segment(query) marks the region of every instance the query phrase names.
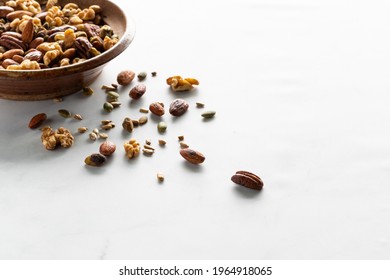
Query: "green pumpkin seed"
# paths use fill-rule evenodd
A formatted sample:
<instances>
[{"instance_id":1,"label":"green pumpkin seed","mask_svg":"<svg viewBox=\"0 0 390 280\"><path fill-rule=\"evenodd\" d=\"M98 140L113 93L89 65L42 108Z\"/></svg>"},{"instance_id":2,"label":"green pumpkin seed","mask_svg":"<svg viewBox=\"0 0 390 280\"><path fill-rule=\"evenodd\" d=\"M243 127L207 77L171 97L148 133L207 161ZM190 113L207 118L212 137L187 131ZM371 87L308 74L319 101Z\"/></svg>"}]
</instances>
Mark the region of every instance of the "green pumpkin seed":
<instances>
[{"instance_id":1,"label":"green pumpkin seed","mask_svg":"<svg viewBox=\"0 0 390 280\"><path fill-rule=\"evenodd\" d=\"M117 92L110 90L106 92L109 97L113 99L117 99L119 98L119 94Z\"/></svg>"},{"instance_id":2,"label":"green pumpkin seed","mask_svg":"<svg viewBox=\"0 0 390 280\"><path fill-rule=\"evenodd\" d=\"M57 111L59 112L58 113L64 118L68 118L72 117L72 113L69 111L65 109L61 109Z\"/></svg>"},{"instance_id":3,"label":"green pumpkin seed","mask_svg":"<svg viewBox=\"0 0 390 280\"><path fill-rule=\"evenodd\" d=\"M157 127L159 132L162 133L164 133L165 132L167 128L167 124L164 122L159 122Z\"/></svg>"},{"instance_id":4,"label":"green pumpkin seed","mask_svg":"<svg viewBox=\"0 0 390 280\"><path fill-rule=\"evenodd\" d=\"M111 103L107 102L105 102L103 106L103 109L107 112L111 112L114 108L114 107Z\"/></svg>"},{"instance_id":5,"label":"green pumpkin seed","mask_svg":"<svg viewBox=\"0 0 390 280\"><path fill-rule=\"evenodd\" d=\"M207 111L203 113L202 114L201 116L205 118L213 118L215 116L216 112L214 111Z\"/></svg>"}]
</instances>

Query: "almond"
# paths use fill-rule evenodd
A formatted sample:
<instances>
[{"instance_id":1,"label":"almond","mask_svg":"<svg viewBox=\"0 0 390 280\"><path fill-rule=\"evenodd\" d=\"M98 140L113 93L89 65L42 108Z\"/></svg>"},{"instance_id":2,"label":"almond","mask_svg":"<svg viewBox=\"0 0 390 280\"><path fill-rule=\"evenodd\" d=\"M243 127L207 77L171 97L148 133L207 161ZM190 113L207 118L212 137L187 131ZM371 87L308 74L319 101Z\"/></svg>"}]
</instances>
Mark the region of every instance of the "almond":
<instances>
[{"instance_id":1,"label":"almond","mask_svg":"<svg viewBox=\"0 0 390 280\"><path fill-rule=\"evenodd\" d=\"M40 113L31 118L31 119L28 126L30 129L34 129L38 127L47 119L47 115L44 113Z\"/></svg>"},{"instance_id":2,"label":"almond","mask_svg":"<svg viewBox=\"0 0 390 280\"><path fill-rule=\"evenodd\" d=\"M200 164L204 162L205 160L205 156L201 153L197 151L187 148L183 149L181 149L180 152L181 156L189 162L193 164Z\"/></svg>"}]
</instances>

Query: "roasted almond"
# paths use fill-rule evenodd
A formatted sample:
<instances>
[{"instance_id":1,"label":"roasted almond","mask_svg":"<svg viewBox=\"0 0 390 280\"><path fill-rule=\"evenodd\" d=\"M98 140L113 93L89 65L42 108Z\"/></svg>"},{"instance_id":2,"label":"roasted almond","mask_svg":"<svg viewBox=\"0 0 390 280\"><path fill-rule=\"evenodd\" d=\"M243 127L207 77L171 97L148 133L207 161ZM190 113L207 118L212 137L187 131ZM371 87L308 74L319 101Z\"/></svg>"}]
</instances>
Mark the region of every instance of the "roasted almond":
<instances>
[{"instance_id":1,"label":"roasted almond","mask_svg":"<svg viewBox=\"0 0 390 280\"><path fill-rule=\"evenodd\" d=\"M30 121L28 126L30 129L34 129L38 127L47 119L47 115L45 113L41 113L32 117Z\"/></svg>"},{"instance_id":2,"label":"roasted almond","mask_svg":"<svg viewBox=\"0 0 390 280\"><path fill-rule=\"evenodd\" d=\"M200 164L204 162L205 160L205 156L201 153L197 151L187 148L180 150L180 155L189 162L193 164Z\"/></svg>"},{"instance_id":3,"label":"roasted almond","mask_svg":"<svg viewBox=\"0 0 390 280\"><path fill-rule=\"evenodd\" d=\"M149 109L152 113L158 116L161 116L165 114L164 106L159 102L155 102L151 104L150 103Z\"/></svg>"}]
</instances>

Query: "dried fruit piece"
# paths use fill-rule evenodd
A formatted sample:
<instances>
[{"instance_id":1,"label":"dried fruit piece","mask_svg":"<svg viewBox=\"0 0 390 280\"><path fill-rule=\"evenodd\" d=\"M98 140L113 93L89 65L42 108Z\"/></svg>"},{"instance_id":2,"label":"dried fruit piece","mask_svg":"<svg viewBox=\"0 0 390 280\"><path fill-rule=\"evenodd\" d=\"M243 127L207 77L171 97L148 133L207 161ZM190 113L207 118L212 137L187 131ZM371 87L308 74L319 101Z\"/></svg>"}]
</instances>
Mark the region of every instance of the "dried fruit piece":
<instances>
[{"instance_id":1,"label":"dried fruit piece","mask_svg":"<svg viewBox=\"0 0 390 280\"><path fill-rule=\"evenodd\" d=\"M175 99L170 105L169 111L171 115L176 116L180 116L182 115L188 110L189 106L189 105L185 100L181 99Z\"/></svg>"},{"instance_id":2,"label":"dried fruit piece","mask_svg":"<svg viewBox=\"0 0 390 280\"><path fill-rule=\"evenodd\" d=\"M236 174L231 177L231 180L235 183L245 187L257 190L261 190L262 189L264 184L260 177L250 172L246 171L237 171Z\"/></svg>"},{"instance_id":3,"label":"dried fruit piece","mask_svg":"<svg viewBox=\"0 0 390 280\"><path fill-rule=\"evenodd\" d=\"M99 152L104 155L106 156L110 156L115 152L116 148L116 144L110 141L105 141L100 145Z\"/></svg>"},{"instance_id":4,"label":"dried fruit piece","mask_svg":"<svg viewBox=\"0 0 390 280\"><path fill-rule=\"evenodd\" d=\"M45 113L41 113L32 117L30 121L28 126L30 129L34 129L38 127L47 119L47 115Z\"/></svg>"},{"instance_id":5,"label":"dried fruit piece","mask_svg":"<svg viewBox=\"0 0 390 280\"><path fill-rule=\"evenodd\" d=\"M197 151L187 148L180 150L180 155L189 162L193 164L200 164L204 162L205 160L205 156L201 153Z\"/></svg>"},{"instance_id":6,"label":"dried fruit piece","mask_svg":"<svg viewBox=\"0 0 390 280\"><path fill-rule=\"evenodd\" d=\"M98 153L94 153L87 157L86 157L84 161L86 165L98 167L103 165L107 160L107 158L103 155Z\"/></svg>"},{"instance_id":7,"label":"dried fruit piece","mask_svg":"<svg viewBox=\"0 0 390 280\"><path fill-rule=\"evenodd\" d=\"M117 76L117 81L119 85L125 86L131 83L133 80L135 76L135 73L133 71L129 70L123 70L125 71L121 71Z\"/></svg>"},{"instance_id":8,"label":"dried fruit piece","mask_svg":"<svg viewBox=\"0 0 390 280\"><path fill-rule=\"evenodd\" d=\"M172 90L177 91L188 91L192 89L193 89L193 85L199 85L199 81L193 78L184 78L184 79L180 76L173 76L171 77L170 77L166 80L167 84L171 86Z\"/></svg>"},{"instance_id":9,"label":"dried fruit piece","mask_svg":"<svg viewBox=\"0 0 390 280\"><path fill-rule=\"evenodd\" d=\"M150 103L149 109L152 113L158 116L161 116L165 114L165 112L163 104L159 102L155 102L151 104Z\"/></svg>"}]
</instances>

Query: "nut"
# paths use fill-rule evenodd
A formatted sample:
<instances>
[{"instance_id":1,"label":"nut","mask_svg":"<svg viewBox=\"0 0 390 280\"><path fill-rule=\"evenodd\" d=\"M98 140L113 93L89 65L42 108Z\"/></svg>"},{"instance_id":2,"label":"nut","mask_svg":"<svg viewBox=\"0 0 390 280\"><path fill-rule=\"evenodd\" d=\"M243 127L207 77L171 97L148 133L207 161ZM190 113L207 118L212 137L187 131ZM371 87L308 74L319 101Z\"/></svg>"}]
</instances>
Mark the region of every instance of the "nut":
<instances>
[{"instance_id":1,"label":"nut","mask_svg":"<svg viewBox=\"0 0 390 280\"><path fill-rule=\"evenodd\" d=\"M170 85L173 91L188 91L192 89L193 89L193 85L199 85L199 81L193 78L183 78L180 76L172 76L174 77L169 77L166 81L168 85Z\"/></svg>"},{"instance_id":2,"label":"nut","mask_svg":"<svg viewBox=\"0 0 390 280\"><path fill-rule=\"evenodd\" d=\"M176 116L180 116L182 115L188 110L189 106L189 105L185 100L181 99L175 99L170 105L169 111L171 115Z\"/></svg>"},{"instance_id":3,"label":"nut","mask_svg":"<svg viewBox=\"0 0 390 280\"><path fill-rule=\"evenodd\" d=\"M235 183L244 187L249 188L260 191L263 187L263 182L260 177L250 172L246 171L237 171L236 174L231 177L231 180Z\"/></svg>"},{"instance_id":4,"label":"nut","mask_svg":"<svg viewBox=\"0 0 390 280\"><path fill-rule=\"evenodd\" d=\"M138 121L140 126L141 125L142 125L148 122L148 117L146 116L141 116Z\"/></svg>"},{"instance_id":5,"label":"nut","mask_svg":"<svg viewBox=\"0 0 390 280\"><path fill-rule=\"evenodd\" d=\"M167 128L167 124L164 122L159 122L157 127L159 132L162 133L164 133L165 132Z\"/></svg>"},{"instance_id":6,"label":"nut","mask_svg":"<svg viewBox=\"0 0 390 280\"><path fill-rule=\"evenodd\" d=\"M54 131L51 127L47 126L42 129L42 133L41 137L42 143L46 149L50 150L54 150L58 145L60 145L65 148L67 148L71 147L74 141L74 137L73 136L67 128L61 127Z\"/></svg>"},{"instance_id":7,"label":"nut","mask_svg":"<svg viewBox=\"0 0 390 280\"><path fill-rule=\"evenodd\" d=\"M98 167L103 165L107 160L107 158L103 155L98 153L94 153L87 157L86 157L84 161L86 165Z\"/></svg>"},{"instance_id":8,"label":"nut","mask_svg":"<svg viewBox=\"0 0 390 280\"><path fill-rule=\"evenodd\" d=\"M136 100L142 97L143 95L146 91L146 86L143 84L138 84L130 90L129 95L131 98Z\"/></svg>"},{"instance_id":9,"label":"nut","mask_svg":"<svg viewBox=\"0 0 390 280\"><path fill-rule=\"evenodd\" d=\"M201 153L197 151L187 148L180 150L180 155L189 162L193 164L200 164L204 162L205 160L205 156Z\"/></svg>"},{"instance_id":10,"label":"nut","mask_svg":"<svg viewBox=\"0 0 390 280\"><path fill-rule=\"evenodd\" d=\"M160 172L157 173L157 178L159 182L163 182L164 180L164 174Z\"/></svg>"},{"instance_id":11,"label":"nut","mask_svg":"<svg viewBox=\"0 0 390 280\"><path fill-rule=\"evenodd\" d=\"M114 153L116 149L116 145L113 142L109 141L105 141L100 145L99 152L104 155L106 156L110 156Z\"/></svg>"},{"instance_id":12,"label":"nut","mask_svg":"<svg viewBox=\"0 0 390 280\"><path fill-rule=\"evenodd\" d=\"M130 139L128 142L124 143L124 147L126 154L126 156L130 159L136 157L140 152L140 145L137 141L136 139Z\"/></svg>"},{"instance_id":13,"label":"nut","mask_svg":"<svg viewBox=\"0 0 390 280\"><path fill-rule=\"evenodd\" d=\"M47 119L47 115L44 113L40 113L31 118L31 119L28 126L30 129L34 129L38 127Z\"/></svg>"},{"instance_id":14,"label":"nut","mask_svg":"<svg viewBox=\"0 0 390 280\"><path fill-rule=\"evenodd\" d=\"M145 72L140 72L137 76L137 77L140 81L144 80L147 76L147 73Z\"/></svg>"},{"instance_id":15,"label":"nut","mask_svg":"<svg viewBox=\"0 0 390 280\"><path fill-rule=\"evenodd\" d=\"M150 104L149 109L152 113L158 116L160 116L164 115L165 112L164 107L161 103L157 102L153 102L155 103Z\"/></svg>"},{"instance_id":16,"label":"nut","mask_svg":"<svg viewBox=\"0 0 390 280\"><path fill-rule=\"evenodd\" d=\"M119 85L125 86L131 83L135 76L135 72L134 72L130 70L123 70L125 71L121 71L117 76L117 81Z\"/></svg>"},{"instance_id":17,"label":"nut","mask_svg":"<svg viewBox=\"0 0 390 280\"><path fill-rule=\"evenodd\" d=\"M203 113L202 112L201 116L206 119L209 119L214 117L216 113L216 111L207 111Z\"/></svg>"},{"instance_id":18,"label":"nut","mask_svg":"<svg viewBox=\"0 0 390 280\"><path fill-rule=\"evenodd\" d=\"M126 131L131 133L133 131L134 127L134 125L132 121L129 117L127 117L123 120L122 125L122 126Z\"/></svg>"}]
</instances>

